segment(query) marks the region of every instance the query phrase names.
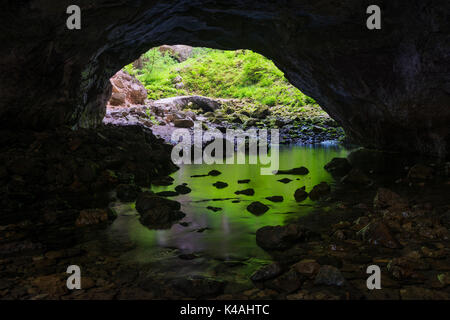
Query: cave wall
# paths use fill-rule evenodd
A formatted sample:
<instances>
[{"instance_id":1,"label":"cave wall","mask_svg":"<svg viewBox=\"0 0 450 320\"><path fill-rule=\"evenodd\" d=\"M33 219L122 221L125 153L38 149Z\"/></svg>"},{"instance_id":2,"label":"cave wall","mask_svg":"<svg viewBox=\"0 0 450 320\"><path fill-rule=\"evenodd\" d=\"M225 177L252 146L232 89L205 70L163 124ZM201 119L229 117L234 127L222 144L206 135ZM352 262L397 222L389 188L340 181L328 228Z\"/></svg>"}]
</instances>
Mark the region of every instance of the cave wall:
<instances>
[{"instance_id":1,"label":"cave wall","mask_svg":"<svg viewBox=\"0 0 450 320\"><path fill-rule=\"evenodd\" d=\"M111 92L109 78L122 67L150 48L164 44L181 44L227 49L247 48L260 53L272 59L294 85L315 99L335 119L339 122L354 141L367 146L448 156L450 140L449 124L450 116L450 4L447 0L411 1L378 0L374 1L356 0L226 1L190 0L158 1L136 0L57 0L35 0L31 1L4 1L0 6L0 21L2 44L0 48L0 119L3 126L43 129L64 125L75 127L94 127L101 123L105 110L105 103ZM371 4L378 4L382 10L382 30L369 31L366 27L366 7ZM71 30L66 29L66 8L73 3L82 8L82 30Z\"/></svg>"}]
</instances>

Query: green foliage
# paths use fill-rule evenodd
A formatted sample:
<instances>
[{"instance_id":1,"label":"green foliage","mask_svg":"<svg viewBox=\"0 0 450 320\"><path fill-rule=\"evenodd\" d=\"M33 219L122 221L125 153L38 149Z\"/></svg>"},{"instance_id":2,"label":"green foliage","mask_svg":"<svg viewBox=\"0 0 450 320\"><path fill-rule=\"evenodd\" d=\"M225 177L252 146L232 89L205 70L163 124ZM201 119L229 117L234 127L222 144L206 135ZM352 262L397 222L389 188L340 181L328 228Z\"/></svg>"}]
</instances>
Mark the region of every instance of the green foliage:
<instances>
[{"instance_id":1,"label":"green foliage","mask_svg":"<svg viewBox=\"0 0 450 320\"><path fill-rule=\"evenodd\" d=\"M179 95L190 95L194 94L222 98L229 98L250 99L256 103L270 106L281 105L297 107L316 103L313 99L305 95L289 83L282 72L276 67L272 61L256 53L249 50L226 51L204 48L194 48L191 58L180 64L168 54L162 54L156 47L146 53L143 58L145 67L141 70L135 70L132 65L125 66L126 71L136 76L145 86L148 90L150 99L159 99ZM175 88L174 80L178 75L181 76L184 86L181 90Z\"/></svg>"}]
</instances>

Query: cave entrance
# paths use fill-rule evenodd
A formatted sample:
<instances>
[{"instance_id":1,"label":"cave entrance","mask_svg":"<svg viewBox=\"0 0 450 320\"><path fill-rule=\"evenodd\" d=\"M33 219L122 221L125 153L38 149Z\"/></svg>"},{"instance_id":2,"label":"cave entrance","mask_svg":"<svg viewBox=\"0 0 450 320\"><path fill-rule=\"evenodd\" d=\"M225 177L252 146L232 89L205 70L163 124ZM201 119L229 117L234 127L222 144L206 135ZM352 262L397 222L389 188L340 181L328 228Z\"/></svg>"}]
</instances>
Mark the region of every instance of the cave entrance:
<instances>
[{"instance_id":1,"label":"cave entrance","mask_svg":"<svg viewBox=\"0 0 450 320\"><path fill-rule=\"evenodd\" d=\"M171 134L175 128L192 128L196 121L201 122L203 129L216 128L222 131L228 128L247 130L251 128L280 129L280 143L313 143L343 139L343 130L321 108L316 102L291 84L271 60L253 51L244 49L230 51L182 45L164 45L151 49L121 70L111 79L112 95L108 103L104 122L122 125L139 124L151 128L154 133L169 142Z\"/></svg>"}]
</instances>

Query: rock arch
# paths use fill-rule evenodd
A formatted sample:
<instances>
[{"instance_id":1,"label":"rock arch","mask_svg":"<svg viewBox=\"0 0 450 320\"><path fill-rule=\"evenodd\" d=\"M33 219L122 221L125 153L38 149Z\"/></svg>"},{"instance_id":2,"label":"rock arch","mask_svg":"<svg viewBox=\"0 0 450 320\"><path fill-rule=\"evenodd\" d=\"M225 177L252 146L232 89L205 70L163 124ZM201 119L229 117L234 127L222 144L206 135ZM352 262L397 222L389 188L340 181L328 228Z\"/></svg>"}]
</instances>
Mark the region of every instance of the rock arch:
<instances>
[{"instance_id":1,"label":"rock arch","mask_svg":"<svg viewBox=\"0 0 450 320\"><path fill-rule=\"evenodd\" d=\"M366 28L366 8L373 1L349 0L342 1L326 0L262 1L230 0L198 0L148 1L140 0L76 1L82 10L82 29L72 31L65 29L66 9L73 1L35 1L9 2L9 6L0 8L0 23L3 41L0 50L0 118L7 126L42 129L65 125L76 127L96 127L103 117L105 102L110 94L109 78L124 65L136 59L141 53L154 46L165 44L184 44L226 49L252 49L272 59L294 85L317 100L324 109L339 122L356 142L379 148L437 154L447 156L450 142L450 3L444 0L406 1L377 0L382 12L382 29L371 31Z\"/></svg>"}]
</instances>

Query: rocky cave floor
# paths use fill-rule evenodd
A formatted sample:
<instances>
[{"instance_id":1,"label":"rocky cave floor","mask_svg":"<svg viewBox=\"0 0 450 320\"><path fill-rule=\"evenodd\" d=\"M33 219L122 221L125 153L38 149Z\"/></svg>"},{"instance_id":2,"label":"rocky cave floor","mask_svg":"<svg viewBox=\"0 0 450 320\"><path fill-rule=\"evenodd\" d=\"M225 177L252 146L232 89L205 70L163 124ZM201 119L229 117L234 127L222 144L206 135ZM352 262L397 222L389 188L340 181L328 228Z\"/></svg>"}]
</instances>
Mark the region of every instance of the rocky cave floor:
<instances>
[{"instance_id":1,"label":"rocky cave floor","mask_svg":"<svg viewBox=\"0 0 450 320\"><path fill-rule=\"evenodd\" d=\"M185 277L179 274L171 278L163 272L155 274L151 264L128 263L119 257L133 247L96 241L96 237L115 217L109 206L112 202L138 200L136 207L143 223L176 223L179 206L176 202L142 190L151 184L171 184L170 173L177 169L170 161L171 146L154 136L147 128L136 126L118 127L107 125L95 130L79 130L61 129L45 132L2 132L0 159L1 200L0 243L0 299L173 299L182 298L252 299L450 299L450 257L449 252L450 202L449 163L360 149L351 153L347 159L334 159L325 167L338 180L334 188L322 183L309 192L296 195L298 202L308 196L318 202L314 212L289 225L276 227L263 227L256 232L256 244L271 254L274 262L254 271L251 289L221 278L221 271L235 268L239 263L224 260L215 277ZM90 266L82 275L82 290L68 291L66 267L73 264ZM382 290L368 290L366 286L366 267L372 264L380 266L382 273Z\"/></svg>"}]
</instances>

